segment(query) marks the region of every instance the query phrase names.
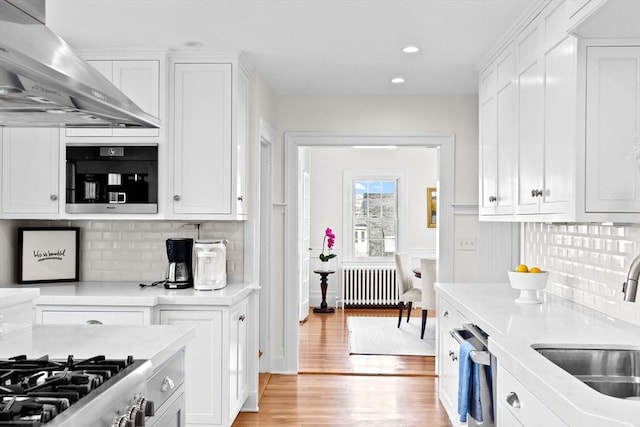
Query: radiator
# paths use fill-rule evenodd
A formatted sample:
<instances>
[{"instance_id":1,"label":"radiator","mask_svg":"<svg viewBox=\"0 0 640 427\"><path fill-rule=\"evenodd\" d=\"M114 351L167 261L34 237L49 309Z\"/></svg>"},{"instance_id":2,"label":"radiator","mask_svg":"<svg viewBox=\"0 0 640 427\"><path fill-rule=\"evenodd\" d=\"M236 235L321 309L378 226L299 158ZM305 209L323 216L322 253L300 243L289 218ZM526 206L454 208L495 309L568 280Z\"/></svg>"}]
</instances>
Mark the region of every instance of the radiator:
<instances>
[{"instance_id":1,"label":"radiator","mask_svg":"<svg viewBox=\"0 0 640 427\"><path fill-rule=\"evenodd\" d=\"M398 302L398 291L396 283L396 276L395 265L353 265L351 266L343 264L342 268L343 300L343 306L395 306Z\"/></svg>"}]
</instances>

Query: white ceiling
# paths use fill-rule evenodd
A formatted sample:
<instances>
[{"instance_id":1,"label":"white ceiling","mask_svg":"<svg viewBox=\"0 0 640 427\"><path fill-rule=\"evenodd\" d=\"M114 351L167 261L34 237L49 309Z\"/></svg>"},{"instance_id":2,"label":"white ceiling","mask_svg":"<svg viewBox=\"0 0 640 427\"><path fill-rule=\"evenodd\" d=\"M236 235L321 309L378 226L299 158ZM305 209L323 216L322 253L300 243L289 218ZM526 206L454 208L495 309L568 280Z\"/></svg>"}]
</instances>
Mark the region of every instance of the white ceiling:
<instances>
[{"instance_id":1,"label":"white ceiling","mask_svg":"<svg viewBox=\"0 0 640 427\"><path fill-rule=\"evenodd\" d=\"M276 95L392 95L477 94L477 64L492 46L532 4L533 0L47 0L47 24L74 48L137 47L154 47L183 49L186 41L202 41L208 51L243 51ZM409 44L418 45L422 51L411 56L402 53L401 48ZM389 79L399 75L407 79L403 86L392 85Z\"/></svg>"}]
</instances>

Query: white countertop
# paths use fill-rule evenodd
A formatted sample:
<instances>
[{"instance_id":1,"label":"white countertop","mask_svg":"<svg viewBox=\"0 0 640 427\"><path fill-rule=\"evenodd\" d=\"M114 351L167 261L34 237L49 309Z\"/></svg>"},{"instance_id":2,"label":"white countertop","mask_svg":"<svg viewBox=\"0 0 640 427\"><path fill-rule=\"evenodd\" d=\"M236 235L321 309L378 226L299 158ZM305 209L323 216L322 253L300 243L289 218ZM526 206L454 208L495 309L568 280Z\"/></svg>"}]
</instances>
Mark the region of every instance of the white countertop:
<instances>
[{"instance_id":1,"label":"white countertop","mask_svg":"<svg viewBox=\"0 0 640 427\"><path fill-rule=\"evenodd\" d=\"M436 291L469 319L489 334L489 350L497 357L498 363L517 376L527 388L570 426L640 426L640 401L625 400L604 395L592 389L545 358L532 348L532 344L574 344L587 346L600 345L616 347L624 346L640 348L640 327L623 321L614 319L596 311L544 292L543 304L527 305L514 303L520 292L512 289L509 284L455 283L436 283Z\"/></svg>"},{"instance_id":2,"label":"white countertop","mask_svg":"<svg viewBox=\"0 0 640 427\"><path fill-rule=\"evenodd\" d=\"M39 305L132 306L152 307L158 305L173 305L177 304L192 305L217 305L230 306L241 300L259 287L252 283L239 283L229 284L223 289L212 291L197 291L192 288L171 290L165 288L161 285L153 287L140 287L138 282L82 282L52 283L45 283L39 284L39 297L34 299L34 304ZM0 288L12 290L17 289L18 284L8 288Z\"/></svg>"},{"instance_id":3,"label":"white countertop","mask_svg":"<svg viewBox=\"0 0 640 427\"><path fill-rule=\"evenodd\" d=\"M48 355L52 359L66 359L68 355L72 355L77 359L87 358L101 354L111 358L125 358L130 355L137 359L149 359L155 369L188 343L195 335L195 327L179 325L125 326L99 325L40 325L26 326L18 328L8 327L6 332L0 336L0 360L23 354L33 358Z\"/></svg>"},{"instance_id":4,"label":"white countertop","mask_svg":"<svg viewBox=\"0 0 640 427\"><path fill-rule=\"evenodd\" d=\"M23 284L22 287L8 288L0 288L0 308L2 308L32 300L39 296L40 290L36 287L25 287Z\"/></svg>"}]
</instances>

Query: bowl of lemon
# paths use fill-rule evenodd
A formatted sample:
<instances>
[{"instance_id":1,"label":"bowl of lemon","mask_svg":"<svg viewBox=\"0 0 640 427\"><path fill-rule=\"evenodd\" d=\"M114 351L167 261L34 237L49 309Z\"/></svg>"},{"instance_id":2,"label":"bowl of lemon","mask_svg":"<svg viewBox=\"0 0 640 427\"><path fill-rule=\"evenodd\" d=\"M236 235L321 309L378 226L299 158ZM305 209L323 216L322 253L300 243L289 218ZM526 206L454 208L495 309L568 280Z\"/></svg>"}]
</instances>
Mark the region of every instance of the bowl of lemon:
<instances>
[{"instance_id":1,"label":"bowl of lemon","mask_svg":"<svg viewBox=\"0 0 640 427\"><path fill-rule=\"evenodd\" d=\"M544 289L546 286L549 273L535 266L530 268L526 264L521 264L516 267L514 271L508 271L509 280L512 288L520 290L520 296L514 301L521 304L538 304L543 302L538 295L538 291Z\"/></svg>"}]
</instances>

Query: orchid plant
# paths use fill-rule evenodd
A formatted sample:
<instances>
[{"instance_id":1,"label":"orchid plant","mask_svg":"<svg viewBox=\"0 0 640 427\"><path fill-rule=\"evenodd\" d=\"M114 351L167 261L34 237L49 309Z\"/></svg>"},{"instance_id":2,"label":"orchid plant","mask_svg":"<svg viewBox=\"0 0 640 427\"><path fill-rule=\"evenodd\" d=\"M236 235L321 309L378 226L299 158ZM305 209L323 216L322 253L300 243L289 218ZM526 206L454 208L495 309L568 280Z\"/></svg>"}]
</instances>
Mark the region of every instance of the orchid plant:
<instances>
[{"instance_id":1,"label":"orchid plant","mask_svg":"<svg viewBox=\"0 0 640 427\"><path fill-rule=\"evenodd\" d=\"M330 252L333 247L335 242L335 235L331 228L327 227L324 235L322 252L319 256L319 258L322 262L326 262L335 257L337 255ZM325 243L328 249L328 254L325 255Z\"/></svg>"}]
</instances>

